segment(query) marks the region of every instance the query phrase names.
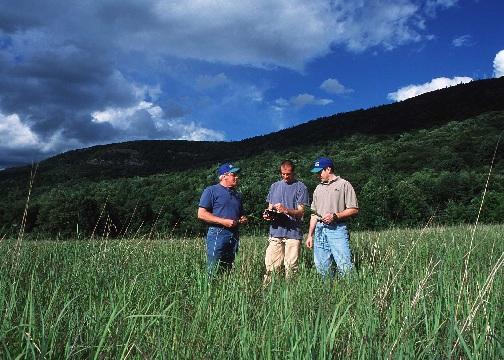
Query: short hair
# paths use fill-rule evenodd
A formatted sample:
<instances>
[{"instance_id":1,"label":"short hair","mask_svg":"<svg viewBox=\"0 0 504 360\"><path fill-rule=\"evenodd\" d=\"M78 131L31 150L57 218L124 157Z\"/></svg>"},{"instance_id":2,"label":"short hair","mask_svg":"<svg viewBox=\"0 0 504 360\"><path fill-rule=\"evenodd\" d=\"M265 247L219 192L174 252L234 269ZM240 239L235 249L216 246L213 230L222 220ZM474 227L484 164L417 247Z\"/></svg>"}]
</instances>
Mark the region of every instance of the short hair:
<instances>
[{"instance_id":1,"label":"short hair","mask_svg":"<svg viewBox=\"0 0 504 360\"><path fill-rule=\"evenodd\" d=\"M283 160L280 165L280 168L285 167L290 167L294 173L295 169L295 164L290 160Z\"/></svg>"}]
</instances>

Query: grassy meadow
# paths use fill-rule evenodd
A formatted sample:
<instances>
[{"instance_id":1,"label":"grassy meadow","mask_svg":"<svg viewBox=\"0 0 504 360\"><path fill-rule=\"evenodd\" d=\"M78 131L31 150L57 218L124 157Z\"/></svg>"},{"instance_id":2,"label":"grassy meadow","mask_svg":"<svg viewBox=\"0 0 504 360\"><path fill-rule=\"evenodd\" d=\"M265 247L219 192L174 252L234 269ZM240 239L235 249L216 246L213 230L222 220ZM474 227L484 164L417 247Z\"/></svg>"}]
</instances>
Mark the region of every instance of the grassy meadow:
<instances>
[{"instance_id":1,"label":"grassy meadow","mask_svg":"<svg viewBox=\"0 0 504 360\"><path fill-rule=\"evenodd\" d=\"M504 286L502 274L504 262L504 225L485 226L429 227L418 229L394 229L378 232L353 232L351 240L356 268L349 277L329 283L321 281L313 266L311 251L303 248L299 275L288 283L278 275L268 287L262 287L263 259L266 244L265 236L243 236L234 270L209 283L206 274L205 242L203 238L105 239L63 241L36 241L5 239L0 240L0 359L62 359L66 358L191 359L271 358L284 359L401 359L460 359L504 359Z\"/></svg>"}]
</instances>

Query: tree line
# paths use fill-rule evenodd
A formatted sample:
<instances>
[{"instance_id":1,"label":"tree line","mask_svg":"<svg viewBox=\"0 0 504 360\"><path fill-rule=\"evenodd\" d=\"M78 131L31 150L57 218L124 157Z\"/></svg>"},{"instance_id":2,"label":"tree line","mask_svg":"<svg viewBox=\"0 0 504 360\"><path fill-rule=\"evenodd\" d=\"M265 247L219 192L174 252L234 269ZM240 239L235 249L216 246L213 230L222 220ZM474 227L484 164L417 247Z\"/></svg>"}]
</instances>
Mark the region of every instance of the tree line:
<instances>
[{"instance_id":1,"label":"tree line","mask_svg":"<svg viewBox=\"0 0 504 360\"><path fill-rule=\"evenodd\" d=\"M243 193L245 207L251 222L243 231L265 231L267 227L260 216L266 205L265 199L271 183L279 179L278 166L283 159L292 159L296 164L297 178L307 185L311 193L317 184L317 179L309 171L314 159L320 156L331 156L335 163L335 172L350 181L356 189L361 210L359 216L351 222L351 227L361 229L381 229L393 226L421 226L429 221L441 224L472 223L477 217L485 188L486 192L480 216L480 222L491 223L503 222L504 216L504 162L501 147L495 149L503 129L504 112L492 112L461 121L450 122L441 126L393 134L371 135L359 133L313 145L303 145L274 150L256 151L256 155L240 158L229 158L242 168L239 190ZM92 180L87 178L70 180L56 184L38 183L36 175L26 218L25 232L34 236L57 236L64 238L79 236L153 236L158 234L195 235L203 233L206 227L195 218L200 195L204 187L217 182L216 169L218 163L206 166L145 176L125 177L113 179ZM0 188L0 234L14 234L19 230L26 202L29 178L23 182L17 181ZM493 159L492 171L487 187L486 183Z\"/></svg>"}]
</instances>

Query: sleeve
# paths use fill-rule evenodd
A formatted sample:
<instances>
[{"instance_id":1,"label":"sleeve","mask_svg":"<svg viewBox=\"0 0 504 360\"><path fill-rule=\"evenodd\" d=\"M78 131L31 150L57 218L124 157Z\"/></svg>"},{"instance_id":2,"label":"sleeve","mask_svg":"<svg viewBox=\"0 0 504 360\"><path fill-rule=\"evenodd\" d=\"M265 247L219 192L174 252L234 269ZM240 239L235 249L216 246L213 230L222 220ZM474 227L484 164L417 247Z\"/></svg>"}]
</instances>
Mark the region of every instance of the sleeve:
<instances>
[{"instance_id":1,"label":"sleeve","mask_svg":"<svg viewBox=\"0 0 504 360\"><path fill-rule=\"evenodd\" d=\"M273 204L272 197L274 186L274 185L273 183L270 187L268 194L266 198L266 202L269 203Z\"/></svg>"},{"instance_id":2,"label":"sleeve","mask_svg":"<svg viewBox=\"0 0 504 360\"><path fill-rule=\"evenodd\" d=\"M317 189L316 188L313 194L313 198L310 206L312 210L316 212L318 211L315 204L316 204L317 199L317 195L316 193Z\"/></svg>"},{"instance_id":3,"label":"sleeve","mask_svg":"<svg viewBox=\"0 0 504 360\"><path fill-rule=\"evenodd\" d=\"M297 194L297 198L296 201L297 205L309 205L309 197L307 187L303 184L302 183L298 190Z\"/></svg>"},{"instance_id":4,"label":"sleeve","mask_svg":"<svg viewBox=\"0 0 504 360\"><path fill-rule=\"evenodd\" d=\"M352 185L348 182L345 185L344 193L345 195L345 208L359 208L356 194Z\"/></svg>"},{"instance_id":5,"label":"sleeve","mask_svg":"<svg viewBox=\"0 0 504 360\"><path fill-rule=\"evenodd\" d=\"M203 192L200 199L199 203L199 207L205 208L206 209L210 211L212 211L213 206L212 197L212 192L209 186Z\"/></svg>"}]
</instances>

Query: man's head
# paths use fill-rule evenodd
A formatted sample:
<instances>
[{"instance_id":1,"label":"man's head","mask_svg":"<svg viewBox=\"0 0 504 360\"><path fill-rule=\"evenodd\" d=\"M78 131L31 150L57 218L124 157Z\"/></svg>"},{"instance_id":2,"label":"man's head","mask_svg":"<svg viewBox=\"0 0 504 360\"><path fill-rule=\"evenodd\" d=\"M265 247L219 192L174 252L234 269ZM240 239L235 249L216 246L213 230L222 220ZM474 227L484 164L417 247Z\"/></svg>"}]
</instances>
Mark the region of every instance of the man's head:
<instances>
[{"instance_id":1,"label":"man's head","mask_svg":"<svg viewBox=\"0 0 504 360\"><path fill-rule=\"evenodd\" d=\"M314 162L314 166L311 170L312 173L317 173L321 181L328 181L333 173L334 168L334 164L332 160L330 158L322 157L321 157Z\"/></svg>"},{"instance_id":2,"label":"man's head","mask_svg":"<svg viewBox=\"0 0 504 360\"><path fill-rule=\"evenodd\" d=\"M217 171L221 185L231 188L236 186L238 181L238 174L240 170L240 168L236 167L229 163L226 163L219 166Z\"/></svg>"},{"instance_id":3,"label":"man's head","mask_svg":"<svg viewBox=\"0 0 504 360\"><path fill-rule=\"evenodd\" d=\"M284 160L280 165L280 173L283 181L287 182L285 183L290 183L294 181L295 177L295 167L294 163L290 160Z\"/></svg>"}]
</instances>

